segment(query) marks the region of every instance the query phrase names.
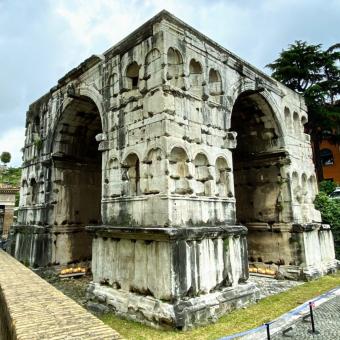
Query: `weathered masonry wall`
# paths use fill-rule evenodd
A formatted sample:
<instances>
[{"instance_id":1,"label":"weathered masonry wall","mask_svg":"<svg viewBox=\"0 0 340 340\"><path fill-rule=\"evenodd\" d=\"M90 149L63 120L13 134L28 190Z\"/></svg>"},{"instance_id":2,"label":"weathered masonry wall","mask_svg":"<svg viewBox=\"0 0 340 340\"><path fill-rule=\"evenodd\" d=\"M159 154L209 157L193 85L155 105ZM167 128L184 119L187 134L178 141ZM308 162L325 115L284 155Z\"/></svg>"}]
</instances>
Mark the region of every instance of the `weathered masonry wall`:
<instances>
[{"instance_id":1,"label":"weathered masonry wall","mask_svg":"<svg viewBox=\"0 0 340 340\"><path fill-rule=\"evenodd\" d=\"M324 274L334 269L336 265L332 246L331 230L321 225L321 217L313 203L317 188L309 136L304 133L303 126L308 120L305 104L302 97L233 54L167 12L162 11L126 38L101 55L92 56L59 80L57 85L29 107L27 114L20 203L17 223L12 230L10 249L17 259L33 266L68 263L92 258L94 280L91 290L92 298L107 302L116 313L157 326L165 325L184 329L213 320L235 305L240 306L256 298L254 287L248 282L248 261L274 263L310 277Z\"/></svg>"},{"instance_id":2,"label":"weathered masonry wall","mask_svg":"<svg viewBox=\"0 0 340 340\"><path fill-rule=\"evenodd\" d=\"M77 303L70 299L6 253L0 250L0 340L6 340L19 339L23 340L46 339L121 339L120 335L81 307Z\"/></svg>"}]
</instances>

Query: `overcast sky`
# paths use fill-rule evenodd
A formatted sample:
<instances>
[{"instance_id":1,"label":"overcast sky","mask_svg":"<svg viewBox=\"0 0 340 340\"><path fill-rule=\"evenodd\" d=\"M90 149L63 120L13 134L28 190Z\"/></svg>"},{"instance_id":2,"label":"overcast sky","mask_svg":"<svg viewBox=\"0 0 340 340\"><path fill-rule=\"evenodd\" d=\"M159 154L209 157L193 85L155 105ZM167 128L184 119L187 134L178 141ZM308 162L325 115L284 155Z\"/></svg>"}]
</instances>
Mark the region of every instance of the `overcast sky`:
<instances>
[{"instance_id":1,"label":"overcast sky","mask_svg":"<svg viewBox=\"0 0 340 340\"><path fill-rule=\"evenodd\" d=\"M259 68L264 69L265 65L277 58L280 51L296 40L304 40L310 43L321 43L326 47L340 41L340 0L172 0L165 1L157 0L32 0L0 0L0 152L6 150L12 153L12 167L21 165L21 150L23 146L25 115L29 104L48 91L68 71L93 54L100 54L116 43L161 10L166 9L225 47Z\"/></svg>"}]
</instances>

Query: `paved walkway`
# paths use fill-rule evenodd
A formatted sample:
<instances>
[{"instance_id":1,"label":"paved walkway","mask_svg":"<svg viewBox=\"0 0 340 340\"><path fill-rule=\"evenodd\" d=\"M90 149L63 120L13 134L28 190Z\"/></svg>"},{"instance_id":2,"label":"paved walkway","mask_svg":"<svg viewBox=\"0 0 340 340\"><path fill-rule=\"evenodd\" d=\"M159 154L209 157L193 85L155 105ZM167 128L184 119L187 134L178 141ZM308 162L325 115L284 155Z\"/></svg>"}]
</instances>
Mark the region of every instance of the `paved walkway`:
<instances>
[{"instance_id":1,"label":"paved walkway","mask_svg":"<svg viewBox=\"0 0 340 340\"><path fill-rule=\"evenodd\" d=\"M0 313L2 313L0 320L0 327L5 315L8 310L11 318L8 326L15 335L14 339L27 340L38 340L47 339L55 340L59 339L86 340L97 339L104 340L121 339L120 335L84 309L71 299L67 297L44 280L0 249ZM0 338L5 335L0 334Z\"/></svg>"},{"instance_id":2,"label":"paved walkway","mask_svg":"<svg viewBox=\"0 0 340 340\"><path fill-rule=\"evenodd\" d=\"M332 340L340 340L340 295L324 303L314 310L316 330L321 334L313 335L307 332L311 329L310 318L305 321L301 319L295 323L296 327L285 336L279 335L272 336L272 339L296 339L300 340L309 339Z\"/></svg>"}]
</instances>

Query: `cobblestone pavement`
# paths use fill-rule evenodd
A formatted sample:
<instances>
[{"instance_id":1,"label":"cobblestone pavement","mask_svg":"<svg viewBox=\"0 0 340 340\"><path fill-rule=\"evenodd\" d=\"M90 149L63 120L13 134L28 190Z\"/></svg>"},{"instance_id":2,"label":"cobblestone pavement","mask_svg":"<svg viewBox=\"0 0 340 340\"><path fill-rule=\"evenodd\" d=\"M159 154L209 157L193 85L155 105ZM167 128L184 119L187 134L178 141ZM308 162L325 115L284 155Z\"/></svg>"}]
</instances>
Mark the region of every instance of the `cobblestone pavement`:
<instances>
[{"instance_id":1,"label":"cobblestone pavement","mask_svg":"<svg viewBox=\"0 0 340 340\"><path fill-rule=\"evenodd\" d=\"M314 310L315 327L319 334L313 335L308 332L311 329L311 325L309 317L305 322L301 319L295 323L295 328L291 331L285 336L279 335L272 336L272 339L295 339L302 340L306 339L335 340L340 340L340 296L337 296L329 301L324 303L320 306Z\"/></svg>"},{"instance_id":2,"label":"cobblestone pavement","mask_svg":"<svg viewBox=\"0 0 340 340\"><path fill-rule=\"evenodd\" d=\"M252 275L250 275L249 280L249 282L254 282L257 287L260 291L260 299L269 296L283 292L289 289L302 284L304 283L302 282L287 280L278 280L271 278L264 277Z\"/></svg>"}]
</instances>

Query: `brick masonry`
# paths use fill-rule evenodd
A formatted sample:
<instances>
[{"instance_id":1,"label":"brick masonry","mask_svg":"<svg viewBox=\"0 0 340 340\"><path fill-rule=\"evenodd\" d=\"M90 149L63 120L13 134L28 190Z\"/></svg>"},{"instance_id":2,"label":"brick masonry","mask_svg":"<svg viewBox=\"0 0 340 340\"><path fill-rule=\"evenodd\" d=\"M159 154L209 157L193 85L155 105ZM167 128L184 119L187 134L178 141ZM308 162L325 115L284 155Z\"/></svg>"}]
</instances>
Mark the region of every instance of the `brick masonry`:
<instances>
[{"instance_id":1,"label":"brick masonry","mask_svg":"<svg viewBox=\"0 0 340 340\"><path fill-rule=\"evenodd\" d=\"M55 340L60 339L84 339L88 340L93 339L121 339L120 335L84 309L75 302L67 297L16 260L4 252L0 250L0 339L21 339L19 340L51 339Z\"/></svg>"}]
</instances>

